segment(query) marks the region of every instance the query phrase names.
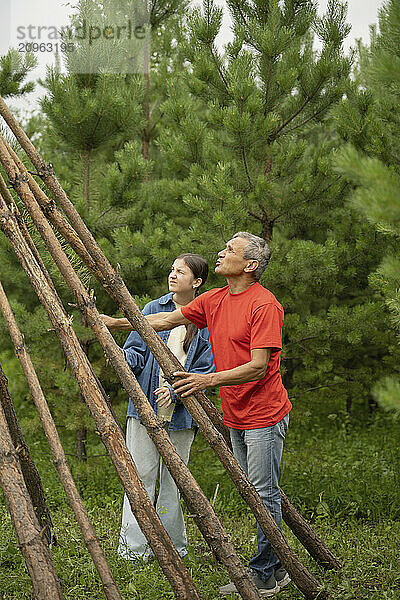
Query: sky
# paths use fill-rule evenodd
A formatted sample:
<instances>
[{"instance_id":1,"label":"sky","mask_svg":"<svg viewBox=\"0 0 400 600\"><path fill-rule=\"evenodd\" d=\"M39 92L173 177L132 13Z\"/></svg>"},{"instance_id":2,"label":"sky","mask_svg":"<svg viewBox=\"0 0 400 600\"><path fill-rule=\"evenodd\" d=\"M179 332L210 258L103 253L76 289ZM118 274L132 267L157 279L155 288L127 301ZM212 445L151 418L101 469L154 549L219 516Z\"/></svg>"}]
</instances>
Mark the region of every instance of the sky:
<instances>
[{"instance_id":1,"label":"sky","mask_svg":"<svg viewBox=\"0 0 400 600\"><path fill-rule=\"evenodd\" d=\"M71 3L64 0L0 0L0 55L5 54L11 46L23 51L28 41L43 42L42 50L34 52L39 62L38 66L32 74L32 79L44 78L46 71L46 65L54 65L56 43L61 41L53 38L55 30L70 23L68 17L71 12ZM383 0L348 0L348 21L352 27L351 31L345 43L345 51L348 52L349 48L355 45L355 40L361 38L366 45L369 41L369 26L377 22L379 8L383 5ZM23 99L8 103L13 107L24 111L38 109L38 99L43 93L43 88L37 85L36 90ZM216 0L216 4L224 7L224 19L218 42L221 47L231 38L231 23L225 0ZM319 14L324 12L328 0L319 0ZM191 4L199 4L198 1Z\"/></svg>"}]
</instances>

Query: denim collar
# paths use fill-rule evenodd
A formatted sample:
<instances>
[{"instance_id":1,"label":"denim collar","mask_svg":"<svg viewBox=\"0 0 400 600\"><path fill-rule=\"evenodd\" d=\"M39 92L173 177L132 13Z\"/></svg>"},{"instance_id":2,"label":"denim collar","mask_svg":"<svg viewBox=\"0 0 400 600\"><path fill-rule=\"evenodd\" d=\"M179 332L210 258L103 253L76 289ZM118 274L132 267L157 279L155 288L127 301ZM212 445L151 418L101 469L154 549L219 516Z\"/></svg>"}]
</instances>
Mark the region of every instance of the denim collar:
<instances>
[{"instance_id":1,"label":"denim collar","mask_svg":"<svg viewBox=\"0 0 400 600\"><path fill-rule=\"evenodd\" d=\"M170 292L159 298L159 302L161 305L165 305L169 303L170 301L173 302L172 300L173 292Z\"/></svg>"}]
</instances>

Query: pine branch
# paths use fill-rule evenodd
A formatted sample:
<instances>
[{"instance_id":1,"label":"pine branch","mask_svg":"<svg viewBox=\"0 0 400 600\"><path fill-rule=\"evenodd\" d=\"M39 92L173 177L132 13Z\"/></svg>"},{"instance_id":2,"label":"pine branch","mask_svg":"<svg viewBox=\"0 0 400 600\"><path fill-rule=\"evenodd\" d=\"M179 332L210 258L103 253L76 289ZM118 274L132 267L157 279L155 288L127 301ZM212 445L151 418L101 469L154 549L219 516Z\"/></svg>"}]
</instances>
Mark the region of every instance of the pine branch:
<instances>
[{"instance_id":1,"label":"pine branch","mask_svg":"<svg viewBox=\"0 0 400 600\"><path fill-rule=\"evenodd\" d=\"M164 112L160 113L159 118L153 122L153 124L149 130L148 133L149 137L153 133L156 127L162 120L164 116ZM150 114L150 119L152 116L152 111Z\"/></svg>"},{"instance_id":2,"label":"pine branch","mask_svg":"<svg viewBox=\"0 0 400 600\"><path fill-rule=\"evenodd\" d=\"M314 119L320 114L336 103L336 99L332 99L332 100L314 113L311 116L301 123L287 130L286 133L290 133L296 130L296 129L304 127L306 124Z\"/></svg>"},{"instance_id":3,"label":"pine branch","mask_svg":"<svg viewBox=\"0 0 400 600\"><path fill-rule=\"evenodd\" d=\"M302 111L314 98L318 92L321 88L325 80L322 80L316 87L311 95L307 96L306 100L303 103L295 112L292 116L285 121L275 132L271 137L270 135L270 141L275 141L282 130L299 115Z\"/></svg>"},{"instance_id":4,"label":"pine branch","mask_svg":"<svg viewBox=\"0 0 400 600\"><path fill-rule=\"evenodd\" d=\"M306 389L302 390L297 394L289 397L289 399L297 398L300 395L302 395L309 392L324 388L333 387L333 386L346 384L349 382L345 381L342 381L344 382L336 382L325 384L324 384Z\"/></svg>"},{"instance_id":5,"label":"pine branch","mask_svg":"<svg viewBox=\"0 0 400 600\"><path fill-rule=\"evenodd\" d=\"M229 97L231 97L231 95L229 91L227 82L220 66L216 57L214 53L214 49L213 44L209 44L209 50L213 61L216 67L222 81L224 85L226 91Z\"/></svg>"},{"instance_id":6,"label":"pine branch","mask_svg":"<svg viewBox=\"0 0 400 600\"><path fill-rule=\"evenodd\" d=\"M113 209L114 207L111 206L102 212L93 222L94 225L99 219L100 219Z\"/></svg>"},{"instance_id":7,"label":"pine branch","mask_svg":"<svg viewBox=\"0 0 400 600\"><path fill-rule=\"evenodd\" d=\"M255 219L259 221L259 222L263 222L264 218L262 216L258 215L252 211L249 210L248 213L251 216Z\"/></svg>"},{"instance_id":8,"label":"pine branch","mask_svg":"<svg viewBox=\"0 0 400 600\"><path fill-rule=\"evenodd\" d=\"M314 335L316 336L309 336L302 338L298 340L287 342L285 343L285 347L306 341L313 339L316 339L320 336Z\"/></svg>"},{"instance_id":9,"label":"pine branch","mask_svg":"<svg viewBox=\"0 0 400 600\"><path fill-rule=\"evenodd\" d=\"M281 217L287 215L296 210L301 206L308 203L312 202L315 198L316 194L319 189L319 181L315 186L310 195L306 198L302 200L302 201L279 214L273 219L276 220ZM331 188L334 183L335 182L331 182L321 193L321 197L322 196Z\"/></svg>"},{"instance_id":10,"label":"pine branch","mask_svg":"<svg viewBox=\"0 0 400 600\"><path fill-rule=\"evenodd\" d=\"M244 146L243 144L241 147L242 160L244 165L245 171L249 185L249 189L252 190L253 188L253 184L250 176L247 162L246 153Z\"/></svg>"}]
</instances>

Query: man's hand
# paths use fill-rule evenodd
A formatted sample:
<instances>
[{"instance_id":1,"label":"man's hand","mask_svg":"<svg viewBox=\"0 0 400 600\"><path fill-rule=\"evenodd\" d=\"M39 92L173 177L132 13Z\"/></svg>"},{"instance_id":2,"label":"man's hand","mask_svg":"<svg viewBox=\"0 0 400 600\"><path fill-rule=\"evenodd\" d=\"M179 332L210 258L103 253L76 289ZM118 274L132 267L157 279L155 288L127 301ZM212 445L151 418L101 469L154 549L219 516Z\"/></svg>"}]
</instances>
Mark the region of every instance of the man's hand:
<instances>
[{"instance_id":1,"label":"man's hand","mask_svg":"<svg viewBox=\"0 0 400 600\"><path fill-rule=\"evenodd\" d=\"M174 372L173 375L181 379L173 383L173 387L176 392L183 397L185 397L209 387L232 386L262 379L265 375L271 352L271 348L251 349L251 360L247 363L233 368L233 369L206 374L201 374L182 372Z\"/></svg>"},{"instance_id":2,"label":"man's hand","mask_svg":"<svg viewBox=\"0 0 400 600\"><path fill-rule=\"evenodd\" d=\"M170 389L167 387L163 386L158 388L154 390L154 394L158 397L156 401L160 407L163 406L167 408L171 403L172 398Z\"/></svg>"},{"instance_id":3,"label":"man's hand","mask_svg":"<svg viewBox=\"0 0 400 600\"><path fill-rule=\"evenodd\" d=\"M208 387L213 387L213 374L202 374L182 372L174 372L173 375L180 378L179 381L174 382L172 386L177 393L182 397L186 397L196 392L201 391Z\"/></svg>"}]
</instances>

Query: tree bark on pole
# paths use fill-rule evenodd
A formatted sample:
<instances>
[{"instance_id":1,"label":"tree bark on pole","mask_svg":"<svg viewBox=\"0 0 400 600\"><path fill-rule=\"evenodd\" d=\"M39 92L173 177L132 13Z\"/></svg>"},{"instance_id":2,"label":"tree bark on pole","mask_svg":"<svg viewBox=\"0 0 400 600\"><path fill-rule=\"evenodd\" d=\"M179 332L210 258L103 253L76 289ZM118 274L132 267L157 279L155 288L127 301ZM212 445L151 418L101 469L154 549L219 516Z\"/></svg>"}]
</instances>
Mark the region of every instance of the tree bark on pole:
<instances>
[{"instance_id":1,"label":"tree bark on pole","mask_svg":"<svg viewBox=\"0 0 400 600\"><path fill-rule=\"evenodd\" d=\"M129 499L132 510L160 565L174 590L176 597L181 600L201 599L186 568L159 519L138 474L131 456L126 446L122 430L115 421L109 408L102 389L98 386L97 379L81 348L70 319L66 314L59 300L50 287L39 266L35 260L18 228L16 219L0 197L0 227L8 238L21 264L28 276L56 331L70 365L94 419L102 441L106 447Z\"/></svg>"},{"instance_id":2,"label":"tree bark on pole","mask_svg":"<svg viewBox=\"0 0 400 600\"><path fill-rule=\"evenodd\" d=\"M86 510L85 506L80 496L74 481L53 419L25 343L24 338L19 329L3 288L0 281L0 308L9 331L16 353L24 372L53 456L53 462L57 470L68 500L82 533L85 543L100 577L105 595L108 600L122 600L114 579Z\"/></svg>"},{"instance_id":3,"label":"tree bark on pole","mask_svg":"<svg viewBox=\"0 0 400 600\"><path fill-rule=\"evenodd\" d=\"M147 344L152 345L151 332L138 329L136 317L138 310L123 281L115 272L106 259L70 201L56 179L53 172L49 169L0 97L0 111L37 169L44 168L39 175L56 198L67 215L79 232L80 238L74 229L57 209L54 201L48 198L7 143L7 148L21 171L26 174L29 186L47 217L80 257L97 278ZM329 569L339 569L342 565L281 490L282 498L282 514L285 521L312 556L322 567ZM201 405L214 426L224 438L229 449L231 449L229 434L220 414L210 400L204 394L198 393L194 396ZM163 342L161 342L161 354L156 357L164 370L183 370L183 368ZM190 399L182 399L190 413ZM81 237L92 251L91 255L82 241ZM246 501L254 511L251 501L245 498ZM244 475L237 473L239 479ZM169 368L172 360L173 369ZM92 254L96 257L97 262L93 259ZM99 262L102 256L104 260Z\"/></svg>"},{"instance_id":4,"label":"tree bark on pole","mask_svg":"<svg viewBox=\"0 0 400 600\"><path fill-rule=\"evenodd\" d=\"M140 417L148 432L158 449L182 493L189 508L194 515L199 528L206 540L215 551L228 570L243 598L247 600L255 600L260 598L258 591L238 557L230 540L204 494L187 467L176 451L166 431L158 422L154 412L125 360L124 355L103 323L91 298L77 276L54 233L35 200L24 178L16 171L16 167L10 157L5 155L5 147L0 139L0 160L17 192L25 203L36 226L69 287L73 292L80 309L97 336L114 368L119 375L124 388L134 401ZM23 243L20 235L18 241L13 239L15 225L12 218L4 214L2 228L9 239L24 269L29 270L27 263L27 244L22 252ZM43 287L30 278L40 299L43 297ZM78 370L75 375L84 394L84 383ZM81 357L80 362L87 363L87 358L79 347ZM65 348L67 359L71 354ZM63 338L64 345L69 342ZM71 326L71 335L75 335ZM183 563L174 549L179 559Z\"/></svg>"},{"instance_id":5,"label":"tree bark on pole","mask_svg":"<svg viewBox=\"0 0 400 600\"><path fill-rule=\"evenodd\" d=\"M50 513L46 503L45 495L40 476L33 461L19 425L12 400L8 390L7 379L0 366L0 398L10 435L19 460L26 487L30 496L38 522L43 530L45 535L45 539L50 543L53 524Z\"/></svg>"},{"instance_id":6,"label":"tree bark on pole","mask_svg":"<svg viewBox=\"0 0 400 600\"><path fill-rule=\"evenodd\" d=\"M43 531L39 525L28 493L20 466L19 459L9 432L3 406L0 404L0 483L17 537L19 547L24 557L32 583L35 600L63 600L63 595L51 557L48 545L43 538ZM1 384L0 393L1 397L6 389L8 395L7 381L0 365L0 378Z\"/></svg>"}]
</instances>

